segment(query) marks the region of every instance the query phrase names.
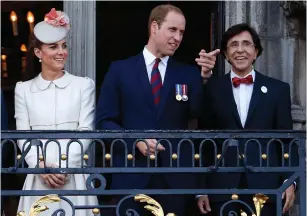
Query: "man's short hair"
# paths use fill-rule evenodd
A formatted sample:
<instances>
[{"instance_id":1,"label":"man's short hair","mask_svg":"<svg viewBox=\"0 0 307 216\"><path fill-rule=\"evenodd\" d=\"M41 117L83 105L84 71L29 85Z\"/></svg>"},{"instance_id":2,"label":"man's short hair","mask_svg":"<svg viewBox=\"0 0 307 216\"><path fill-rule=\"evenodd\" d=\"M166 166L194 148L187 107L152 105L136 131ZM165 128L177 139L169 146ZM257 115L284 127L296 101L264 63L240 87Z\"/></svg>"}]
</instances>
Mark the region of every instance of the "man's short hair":
<instances>
[{"instance_id":1,"label":"man's short hair","mask_svg":"<svg viewBox=\"0 0 307 216\"><path fill-rule=\"evenodd\" d=\"M252 27L245 23L241 23L230 27L224 34L222 38L221 45L222 54L223 54L225 58L225 53L227 50L227 44L230 39L236 35L237 35L245 31L248 31L251 35L255 47L258 51L257 57L259 57L262 53L263 50L259 36L255 29L252 28Z\"/></svg>"},{"instance_id":2,"label":"man's short hair","mask_svg":"<svg viewBox=\"0 0 307 216\"><path fill-rule=\"evenodd\" d=\"M169 12L173 11L180 14L184 16L183 12L177 7L173 5L169 4L162 4L164 5L159 5L154 8L151 12L149 17L148 26L149 37L151 33L150 31L152 22L155 21L156 21L159 27L159 29L161 25L165 19Z\"/></svg>"}]
</instances>

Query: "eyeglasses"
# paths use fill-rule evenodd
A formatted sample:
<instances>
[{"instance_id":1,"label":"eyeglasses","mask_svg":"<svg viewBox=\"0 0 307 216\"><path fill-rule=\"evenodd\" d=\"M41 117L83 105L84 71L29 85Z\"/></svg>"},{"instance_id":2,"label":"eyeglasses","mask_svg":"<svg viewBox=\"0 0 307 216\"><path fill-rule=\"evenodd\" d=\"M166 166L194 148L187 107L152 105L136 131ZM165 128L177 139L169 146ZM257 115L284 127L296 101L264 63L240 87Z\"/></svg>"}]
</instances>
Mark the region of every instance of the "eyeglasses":
<instances>
[{"instance_id":1,"label":"eyeglasses","mask_svg":"<svg viewBox=\"0 0 307 216\"><path fill-rule=\"evenodd\" d=\"M254 44L248 41L243 41L241 44L244 50L245 49L250 49L254 47ZM233 50L237 50L240 46L240 43L236 42L232 42L234 43L229 44L227 47Z\"/></svg>"}]
</instances>

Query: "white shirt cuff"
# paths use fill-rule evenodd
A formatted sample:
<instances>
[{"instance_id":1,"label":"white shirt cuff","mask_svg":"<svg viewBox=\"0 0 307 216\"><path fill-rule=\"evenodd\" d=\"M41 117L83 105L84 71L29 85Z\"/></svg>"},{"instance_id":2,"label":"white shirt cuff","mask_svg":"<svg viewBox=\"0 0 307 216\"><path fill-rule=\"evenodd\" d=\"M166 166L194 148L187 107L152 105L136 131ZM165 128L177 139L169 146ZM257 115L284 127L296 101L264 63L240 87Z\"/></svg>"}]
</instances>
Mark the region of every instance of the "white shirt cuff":
<instances>
[{"instance_id":1,"label":"white shirt cuff","mask_svg":"<svg viewBox=\"0 0 307 216\"><path fill-rule=\"evenodd\" d=\"M297 185L296 181L293 182L294 186L295 191L297 186ZM289 179L285 179L283 183L284 183Z\"/></svg>"},{"instance_id":2,"label":"white shirt cuff","mask_svg":"<svg viewBox=\"0 0 307 216\"><path fill-rule=\"evenodd\" d=\"M197 195L196 194L195 199L199 199L197 198L204 196L209 196L207 195Z\"/></svg>"}]
</instances>

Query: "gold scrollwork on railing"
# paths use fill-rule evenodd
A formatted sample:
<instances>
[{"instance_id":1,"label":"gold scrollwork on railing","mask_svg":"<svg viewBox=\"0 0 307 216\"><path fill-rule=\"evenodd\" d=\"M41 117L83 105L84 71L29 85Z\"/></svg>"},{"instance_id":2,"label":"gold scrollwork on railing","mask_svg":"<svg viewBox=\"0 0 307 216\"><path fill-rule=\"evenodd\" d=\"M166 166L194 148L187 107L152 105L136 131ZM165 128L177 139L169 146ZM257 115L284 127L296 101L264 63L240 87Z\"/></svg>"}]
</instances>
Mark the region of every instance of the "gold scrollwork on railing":
<instances>
[{"instance_id":1,"label":"gold scrollwork on railing","mask_svg":"<svg viewBox=\"0 0 307 216\"><path fill-rule=\"evenodd\" d=\"M148 204L144 206L144 208L152 213L153 215L158 216L164 216L163 208L161 206L157 201L150 197L144 194L137 194L134 198L135 201L141 202L145 202ZM173 213L169 213L165 216L175 216L175 214Z\"/></svg>"},{"instance_id":2,"label":"gold scrollwork on railing","mask_svg":"<svg viewBox=\"0 0 307 216\"><path fill-rule=\"evenodd\" d=\"M134 198L134 200L140 202L146 203L148 204L144 206L145 209L149 211L155 216L164 216L163 208L161 206L157 201L150 197L144 194L137 194ZM254 196L253 199L256 211L256 215L254 214L251 216L261 216L261 211L263 207L265 202L269 199L266 195L262 194L259 193ZM247 213L242 210L241 209L240 214L242 216L248 216ZM175 216L175 214L173 213L169 213L165 216ZM235 200L239 198L238 197L237 194ZM234 194L232 197L233 198Z\"/></svg>"},{"instance_id":3,"label":"gold scrollwork on railing","mask_svg":"<svg viewBox=\"0 0 307 216\"><path fill-rule=\"evenodd\" d=\"M254 204L256 211L256 215L254 214L251 216L261 216L261 211L264 205L269 198L266 195L258 193L259 194L256 194L253 198ZM242 209L241 212L241 216L247 216L247 215Z\"/></svg>"},{"instance_id":4,"label":"gold scrollwork on railing","mask_svg":"<svg viewBox=\"0 0 307 216\"><path fill-rule=\"evenodd\" d=\"M261 211L264 205L269 198L266 195L262 194L258 193L260 194L256 194L253 199L256 210L256 212L257 216L261 216Z\"/></svg>"},{"instance_id":5,"label":"gold scrollwork on railing","mask_svg":"<svg viewBox=\"0 0 307 216\"><path fill-rule=\"evenodd\" d=\"M28 215L23 211L21 211L17 213L17 216L36 216L40 214L40 213L49 209L46 205L43 204L58 202L61 200L56 194L50 194L52 195L47 195L40 198L33 204L32 205L31 207Z\"/></svg>"}]
</instances>

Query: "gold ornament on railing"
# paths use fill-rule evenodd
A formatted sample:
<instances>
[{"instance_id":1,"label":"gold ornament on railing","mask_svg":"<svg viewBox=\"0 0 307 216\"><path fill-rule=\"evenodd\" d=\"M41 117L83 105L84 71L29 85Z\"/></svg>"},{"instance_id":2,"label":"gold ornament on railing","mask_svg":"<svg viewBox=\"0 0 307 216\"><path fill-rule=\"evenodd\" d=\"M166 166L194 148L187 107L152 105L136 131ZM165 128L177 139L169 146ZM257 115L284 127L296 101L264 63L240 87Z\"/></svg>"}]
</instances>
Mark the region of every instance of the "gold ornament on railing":
<instances>
[{"instance_id":1,"label":"gold ornament on railing","mask_svg":"<svg viewBox=\"0 0 307 216\"><path fill-rule=\"evenodd\" d=\"M269 198L266 195L262 194L258 193L260 194L256 194L253 199L256 211L256 215L259 216L261 216L261 211L264 205Z\"/></svg>"},{"instance_id":2,"label":"gold ornament on railing","mask_svg":"<svg viewBox=\"0 0 307 216\"><path fill-rule=\"evenodd\" d=\"M145 202L148 204L144 206L145 209L149 211L155 216L164 216L163 208L161 206L157 201L150 197L144 194L137 194L134 198L135 201L141 202ZM173 213L169 213L165 216L177 216Z\"/></svg>"},{"instance_id":3,"label":"gold ornament on railing","mask_svg":"<svg viewBox=\"0 0 307 216\"><path fill-rule=\"evenodd\" d=\"M32 205L30 209L29 214L28 216L36 216L40 214L40 213L49 209L46 205L42 205L44 204L58 202L61 200L56 194L50 194L52 195L47 195L42 197L39 199L33 204ZM21 211L17 213L17 216L27 216L27 214L23 211Z\"/></svg>"},{"instance_id":4,"label":"gold ornament on railing","mask_svg":"<svg viewBox=\"0 0 307 216\"><path fill-rule=\"evenodd\" d=\"M240 210L240 216L247 216L246 212L245 212L242 210Z\"/></svg>"},{"instance_id":5,"label":"gold ornament on railing","mask_svg":"<svg viewBox=\"0 0 307 216\"><path fill-rule=\"evenodd\" d=\"M253 216L261 216L261 211L263 207L265 202L269 199L266 195L262 194L258 193L260 194L256 194L253 198L254 203L256 211L256 215L254 214L251 215ZM243 216L248 216L247 213L242 210L240 210L240 215Z\"/></svg>"}]
</instances>

